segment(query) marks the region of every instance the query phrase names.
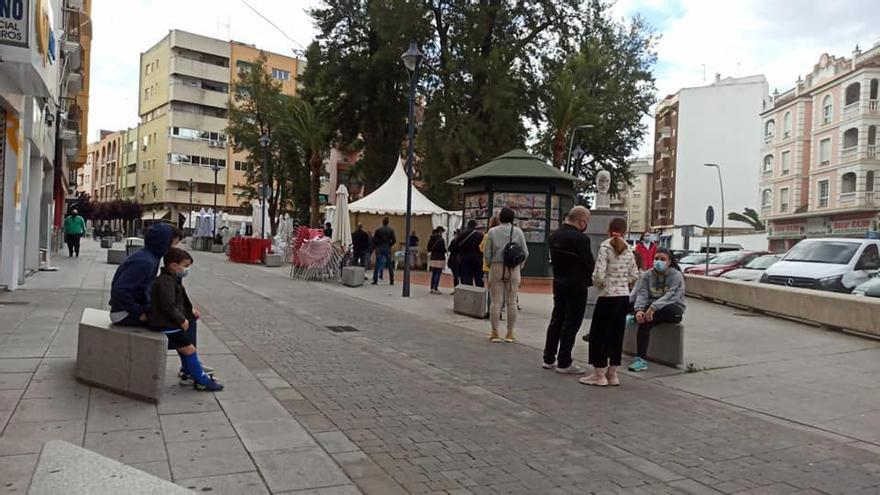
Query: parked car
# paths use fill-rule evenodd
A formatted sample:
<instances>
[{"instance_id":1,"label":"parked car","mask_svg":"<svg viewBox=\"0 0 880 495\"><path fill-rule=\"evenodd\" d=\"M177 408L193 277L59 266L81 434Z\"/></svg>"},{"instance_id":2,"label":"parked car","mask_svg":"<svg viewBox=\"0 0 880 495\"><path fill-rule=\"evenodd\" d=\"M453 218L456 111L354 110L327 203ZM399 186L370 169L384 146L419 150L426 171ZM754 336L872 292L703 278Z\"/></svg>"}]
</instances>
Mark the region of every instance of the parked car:
<instances>
[{"instance_id":1,"label":"parked car","mask_svg":"<svg viewBox=\"0 0 880 495\"><path fill-rule=\"evenodd\" d=\"M763 251L730 251L720 253L711 260L708 266L708 272L705 264L692 266L684 270L684 273L695 275L707 275L711 277L718 277L728 272L741 268L755 259L770 253Z\"/></svg>"},{"instance_id":2,"label":"parked car","mask_svg":"<svg viewBox=\"0 0 880 495\"><path fill-rule=\"evenodd\" d=\"M692 251L686 250L671 250L671 253L673 257L676 261L680 261L683 258L693 253Z\"/></svg>"},{"instance_id":3,"label":"parked car","mask_svg":"<svg viewBox=\"0 0 880 495\"><path fill-rule=\"evenodd\" d=\"M721 275L722 278L742 281L759 282L764 271L781 259L781 255L769 254L754 259L743 267L728 272Z\"/></svg>"},{"instance_id":4,"label":"parked car","mask_svg":"<svg viewBox=\"0 0 880 495\"><path fill-rule=\"evenodd\" d=\"M741 251L745 248L740 244L730 243L710 243L708 247L705 244L701 245L699 252L702 253L706 253L707 251L711 253L720 253L734 251Z\"/></svg>"},{"instance_id":5,"label":"parked car","mask_svg":"<svg viewBox=\"0 0 880 495\"><path fill-rule=\"evenodd\" d=\"M678 264L682 271L685 271L687 268L701 264L705 265L707 257L705 253L693 253L685 256L678 260ZM717 255L709 254L709 262L711 263L713 258Z\"/></svg>"},{"instance_id":6,"label":"parked car","mask_svg":"<svg viewBox=\"0 0 880 495\"><path fill-rule=\"evenodd\" d=\"M880 240L866 239L831 238L802 240L786 253L784 258L766 270L762 276L761 282L794 287L849 293L857 286L866 281L880 269Z\"/></svg>"},{"instance_id":7,"label":"parked car","mask_svg":"<svg viewBox=\"0 0 880 495\"><path fill-rule=\"evenodd\" d=\"M872 278L867 281L862 283L855 287L852 293L855 295L873 297L880 297L880 273L876 273Z\"/></svg>"}]
</instances>

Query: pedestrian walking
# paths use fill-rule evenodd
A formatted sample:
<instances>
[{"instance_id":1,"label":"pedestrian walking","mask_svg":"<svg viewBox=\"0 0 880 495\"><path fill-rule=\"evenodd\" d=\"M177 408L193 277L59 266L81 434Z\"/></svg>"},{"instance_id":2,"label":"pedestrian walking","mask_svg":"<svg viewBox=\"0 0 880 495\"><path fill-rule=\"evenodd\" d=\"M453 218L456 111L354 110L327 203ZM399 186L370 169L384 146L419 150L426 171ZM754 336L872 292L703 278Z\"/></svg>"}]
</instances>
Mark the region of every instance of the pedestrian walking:
<instances>
[{"instance_id":1,"label":"pedestrian walking","mask_svg":"<svg viewBox=\"0 0 880 495\"><path fill-rule=\"evenodd\" d=\"M608 227L609 238L599 246L595 269L592 274L593 283L599 290L598 296L590 327L589 362L594 367L592 375L580 379L580 383L596 386L616 386L620 384L617 370L621 364L622 346L630 297L630 287L638 280L640 273L636 265L635 256L623 238L627 225L626 220L618 217L611 220Z\"/></svg>"},{"instance_id":2,"label":"pedestrian walking","mask_svg":"<svg viewBox=\"0 0 880 495\"><path fill-rule=\"evenodd\" d=\"M511 343L515 342L514 332L517 315L517 306L518 292L521 279L521 269L528 257L528 249L523 231L512 224L516 218L514 210L504 206L499 213L500 225L492 228L487 234L488 239L485 246L484 257L490 268L489 275L489 288L491 297L490 312L491 333L489 339L493 342L500 342L498 331L503 300L507 299L507 333L504 341Z\"/></svg>"},{"instance_id":3,"label":"pedestrian walking","mask_svg":"<svg viewBox=\"0 0 880 495\"><path fill-rule=\"evenodd\" d=\"M429 264L431 272L430 290L431 294L440 294L439 285L442 275L443 270L446 266L446 258L447 250L445 240L443 236L445 230L441 225L432 232L432 235L428 242L427 247L429 254Z\"/></svg>"},{"instance_id":4,"label":"pedestrian walking","mask_svg":"<svg viewBox=\"0 0 880 495\"><path fill-rule=\"evenodd\" d=\"M634 305L635 313L635 318L639 326L637 334L637 356L628 369L634 372L639 372L647 370L648 366L646 361L651 329L661 323L681 323L686 307L684 300L685 292L685 282L682 274L670 251L664 248L659 248L656 253L653 264L651 269L643 273L639 281Z\"/></svg>"},{"instance_id":5,"label":"pedestrian walking","mask_svg":"<svg viewBox=\"0 0 880 495\"><path fill-rule=\"evenodd\" d=\"M394 275L393 256L392 251L397 242L394 230L389 225L389 220L386 216L382 222L382 226L376 230L373 236L373 247L376 253L376 262L374 270L372 285L377 285L380 274L383 272L386 265L388 269L390 285L394 285Z\"/></svg>"},{"instance_id":6,"label":"pedestrian walking","mask_svg":"<svg viewBox=\"0 0 880 495\"><path fill-rule=\"evenodd\" d=\"M658 246L656 239L657 235L653 234L642 233L635 247L636 254L637 254L641 261L641 266L644 270L650 268L653 262Z\"/></svg>"},{"instance_id":7,"label":"pedestrian walking","mask_svg":"<svg viewBox=\"0 0 880 495\"><path fill-rule=\"evenodd\" d=\"M69 257L79 256L80 250L80 245L81 237L85 234L86 230L85 220L79 214L78 209L74 207L71 210L69 215L64 219L63 226L63 230L65 237L65 241L68 247Z\"/></svg>"},{"instance_id":8,"label":"pedestrian walking","mask_svg":"<svg viewBox=\"0 0 880 495\"><path fill-rule=\"evenodd\" d=\"M547 331L543 356L543 368L554 369L561 374L583 374L586 370L573 364L571 353L584 316L587 301L588 287L592 285L592 276L594 264L590 240L584 233L590 221L590 211L582 206L575 206L568 214L563 225L550 236L549 243L553 274L553 309Z\"/></svg>"},{"instance_id":9,"label":"pedestrian walking","mask_svg":"<svg viewBox=\"0 0 880 495\"><path fill-rule=\"evenodd\" d=\"M477 228L477 222L472 219L468 221L466 229L459 233L456 240L459 274L460 282L465 285L469 285L484 288L483 271L483 254L481 248L484 236Z\"/></svg>"},{"instance_id":10,"label":"pedestrian walking","mask_svg":"<svg viewBox=\"0 0 880 495\"><path fill-rule=\"evenodd\" d=\"M366 267L368 254L370 247L370 234L364 230L362 224L358 224L357 229L352 234L352 241L353 263L359 266Z\"/></svg>"}]
</instances>

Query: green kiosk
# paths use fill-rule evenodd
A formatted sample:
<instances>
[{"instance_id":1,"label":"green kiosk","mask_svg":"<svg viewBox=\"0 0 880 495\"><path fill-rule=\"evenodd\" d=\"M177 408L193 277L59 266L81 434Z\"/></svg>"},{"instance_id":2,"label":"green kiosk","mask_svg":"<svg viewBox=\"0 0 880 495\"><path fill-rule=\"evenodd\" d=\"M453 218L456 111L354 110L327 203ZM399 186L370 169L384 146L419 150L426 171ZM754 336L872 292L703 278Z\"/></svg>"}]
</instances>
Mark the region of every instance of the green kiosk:
<instances>
[{"instance_id":1,"label":"green kiosk","mask_svg":"<svg viewBox=\"0 0 880 495\"><path fill-rule=\"evenodd\" d=\"M516 210L517 224L524 232L530 253L522 274L531 277L552 277L549 250L549 235L561 225L566 214L574 204L574 185L576 178L549 165L540 158L520 149L515 149L498 157L487 163L449 180L450 184L461 185L464 202L463 213L464 223L472 219L477 221L479 228L486 230L490 218L506 206Z\"/></svg>"}]
</instances>

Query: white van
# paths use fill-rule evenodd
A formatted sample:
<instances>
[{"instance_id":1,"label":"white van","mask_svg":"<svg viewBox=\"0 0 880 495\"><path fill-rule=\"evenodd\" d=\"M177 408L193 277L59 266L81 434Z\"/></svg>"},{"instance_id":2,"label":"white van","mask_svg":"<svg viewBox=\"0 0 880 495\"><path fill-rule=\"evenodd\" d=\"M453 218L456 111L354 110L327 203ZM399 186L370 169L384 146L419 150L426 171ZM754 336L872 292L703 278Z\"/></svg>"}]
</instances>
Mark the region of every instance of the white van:
<instances>
[{"instance_id":1,"label":"white van","mask_svg":"<svg viewBox=\"0 0 880 495\"><path fill-rule=\"evenodd\" d=\"M839 238L803 239L787 252L781 260L767 269L762 276L761 282L803 288L850 293L854 287L867 280L880 269L880 240Z\"/></svg>"}]
</instances>

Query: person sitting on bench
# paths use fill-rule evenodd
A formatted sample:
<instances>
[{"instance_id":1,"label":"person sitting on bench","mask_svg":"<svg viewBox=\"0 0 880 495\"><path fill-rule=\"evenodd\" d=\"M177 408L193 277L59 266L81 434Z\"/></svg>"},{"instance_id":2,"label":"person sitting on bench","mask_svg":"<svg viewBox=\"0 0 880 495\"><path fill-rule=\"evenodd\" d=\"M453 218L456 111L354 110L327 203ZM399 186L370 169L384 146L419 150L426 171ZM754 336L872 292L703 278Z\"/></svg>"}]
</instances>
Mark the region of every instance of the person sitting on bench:
<instances>
[{"instance_id":1,"label":"person sitting on bench","mask_svg":"<svg viewBox=\"0 0 880 495\"><path fill-rule=\"evenodd\" d=\"M678 265L668 249L660 248L656 252L652 268L644 273L636 284L634 309L636 320L638 324L637 339L637 356L628 369L633 372L640 372L648 370L648 366L646 361L651 329L660 323L681 323L685 308L685 281Z\"/></svg>"}]
</instances>

